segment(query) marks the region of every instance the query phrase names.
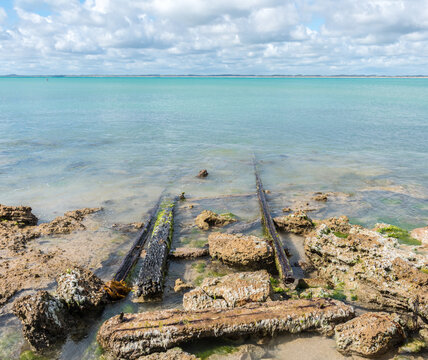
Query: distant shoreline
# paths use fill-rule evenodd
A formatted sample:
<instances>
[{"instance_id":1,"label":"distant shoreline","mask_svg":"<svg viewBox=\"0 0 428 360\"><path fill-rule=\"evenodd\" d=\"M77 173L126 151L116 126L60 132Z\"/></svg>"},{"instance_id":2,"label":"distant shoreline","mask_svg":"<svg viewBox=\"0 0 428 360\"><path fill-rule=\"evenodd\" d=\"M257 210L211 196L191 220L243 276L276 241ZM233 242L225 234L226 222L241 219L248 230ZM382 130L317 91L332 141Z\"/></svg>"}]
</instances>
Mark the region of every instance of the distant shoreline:
<instances>
[{"instance_id":1,"label":"distant shoreline","mask_svg":"<svg viewBox=\"0 0 428 360\"><path fill-rule=\"evenodd\" d=\"M10 75L0 75L0 78L312 78L333 79L337 78L342 79L361 79L365 78L370 79L376 78L383 79L424 79L428 78L428 75L396 75L392 76L380 75L236 75L232 74L208 75L161 75L157 74L145 75L18 75L12 74Z\"/></svg>"}]
</instances>

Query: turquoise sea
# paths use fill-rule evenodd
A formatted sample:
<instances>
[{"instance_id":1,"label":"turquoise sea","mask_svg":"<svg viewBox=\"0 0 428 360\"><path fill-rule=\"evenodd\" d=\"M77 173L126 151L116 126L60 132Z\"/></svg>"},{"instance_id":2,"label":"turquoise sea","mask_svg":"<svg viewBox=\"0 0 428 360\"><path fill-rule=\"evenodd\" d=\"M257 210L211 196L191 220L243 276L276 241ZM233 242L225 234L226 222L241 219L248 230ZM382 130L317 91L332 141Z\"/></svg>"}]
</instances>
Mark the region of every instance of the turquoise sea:
<instances>
[{"instance_id":1,"label":"turquoise sea","mask_svg":"<svg viewBox=\"0 0 428 360\"><path fill-rule=\"evenodd\" d=\"M355 220L369 225L379 220L392 220L408 227L424 224L427 218L428 176L428 79L208 78L48 78L0 78L0 184L1 204L30 204L42 219L49 219L67 210L85 206L96 206L111 200L116 201L116 209L127 206L131 197L139 207L137 212L118 211L112 215L127 220L138 220L138 215L165 188L173 192L183 191L194 196L254 192L252 158L254 153L260 162L265 186L273 191L336 191L353 192L364 190L397 189L382 202L355 216ZM206 181L195 181L194 174L206 167L211 174ZM418 199L403 207L408 195Z\"/></svg>"},{"instance_id":2,"label":"turquoise sea","mask_svg":"<svg viewBox=\"0 0 428 360\"><path fill-rule=\"evenodd\" d=\"M30 205L41 221L49 221L67 211L83 207L102 206L105 210L89 221L87 231L33 240L30 246L47 251L59 249L72 261L76 258L105 280L109 280L133 241L133 235L113 230L112 224L140 221L162 192L175 194L186 193L189 202L181 202L174 220L173 246L202 246L207 240L207 233L194 227L194 218L204 209L234 213L239 219L238 225L254 222L260 215L255 196L219 197L223 195L255 194L254 155L266 189L270 190L268 199L273 215L282 214L281 208L305 203L316 191L338 192L308 215L315 219L346 214L354 222L370 227L377 222L387 222L409 229L428 225L428 79L220 78L0 78L0 203L10 205ZM100 360L100 350L96 342L96 334L102 322L115 314L181 306L182 294L173 292L175 280L179 278L195 284L198 277L231 270L209 259L202 267L197 260L187 262L170 260L163 303L135 304L131 296L124 300L107 306L101 315L82 319L82 324L72 329L67 341L46 358L66 360ZM333 339L299 334L279 337L268 348L272 358L327 359L345 360L336 350ZM21 323L10 313L11 303L0 309L0 359L18 359L30 349L22 335ZM304 259L303 237L282 233L281 237L292 254L290 261L298 278L304 272L295 264ZM187 351L197 353L213 346L212 342L195 342ZM210 174L205 180L194 176L204 167ZM260 227L246 231L262 236ZM46 289L55 290L54 280Z\"/></svg>"}]
</instances>

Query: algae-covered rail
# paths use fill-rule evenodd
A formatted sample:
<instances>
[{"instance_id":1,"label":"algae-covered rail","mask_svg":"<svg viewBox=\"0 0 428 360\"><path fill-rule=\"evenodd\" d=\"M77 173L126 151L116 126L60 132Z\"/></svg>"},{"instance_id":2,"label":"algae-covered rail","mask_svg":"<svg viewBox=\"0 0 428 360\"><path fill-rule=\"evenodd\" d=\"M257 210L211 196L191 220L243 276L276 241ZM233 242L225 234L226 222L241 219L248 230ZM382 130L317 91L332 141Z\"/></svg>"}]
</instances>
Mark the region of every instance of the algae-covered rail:
<instances>
[{"instance_id":1,"label":"algae-covered rail","mask_svg":"<svg viewBox=\"0 0 428 360\"><path fill-rule=\"evenodd\" d=\"M275 256L275 263L281 279L285 282L294 282L293 272L283 247L280 239L275 228L270 212L262 182L258 173L255 161L254 162L254 168L256 180L256 185L258 198L262 215L262 222L267 234L271 239L274 250Z\"/></svg>"},{"instance_id":2,"label":"algae-covered rail","mask_svg":"<svg viewBox=\"0 0 428 360\"><path fill-rule=\"evenodd\" d=\"M169 251L171 245L173 229L173 212L176 202L176 198L172 201L163 201L159 208L151 236L148 242L145 256L142 262L142 266L139 273L137 286L138 288L136 295L143 299L160 297L163 292L164 275Z\"/></svg>"},{"instance_id":3,"label":"algae-covered rail","mask_svg":"<svg viewBox=\"0 0 428 360\"><path fill-rule=\"evenodd\" d=\"M155 216L157 213L161 202L162 196L160 196L157 202L153 208L149 212L148 219L143 228L139 231L131 248L123 259L121 264L119 268L114 277L114 281L123 281L126 279L132 268L136 263L146 242L154 223Z\"/></svg>"}]
</instances>

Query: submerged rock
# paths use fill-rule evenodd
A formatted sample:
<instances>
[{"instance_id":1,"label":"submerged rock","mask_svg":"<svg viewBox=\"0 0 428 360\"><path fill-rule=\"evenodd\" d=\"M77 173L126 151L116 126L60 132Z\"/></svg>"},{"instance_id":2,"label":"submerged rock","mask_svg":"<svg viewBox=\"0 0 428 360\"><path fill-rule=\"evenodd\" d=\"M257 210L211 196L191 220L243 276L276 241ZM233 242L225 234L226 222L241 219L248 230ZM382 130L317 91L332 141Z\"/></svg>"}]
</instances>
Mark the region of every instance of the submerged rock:
<instances>
[{"instance_id":1,"label":"submerged rock","mask_svg":"<svg viewBox=\"0 0 428 360\"><path fill-rule=\"evenodd\" d=\"M315 193L315 194L312 198L312 200L317 201L319 201L324 202L328 200L328 195L323 193L317 192L319 193Z\"/></svg>"},{"instance_id":2,"label":"submerged rock","mask_svg":"<svg viewBox=\"0 0 428 360\"><path fill-rule=\"evenodd\" d=\"M383 236L377 232L352 225L349 233L346 237L338 236L324 224L317 228L316 233L305 239L305 253L318 272L319 276L342 288L346 292L350 292L368 307L392 309L397 309L415 313L428 320L428 294L426 290L428 285L428 274L421 270L426 266L427 259L411 251L399 248L397 240Z\"/></svg>"},{"instance_id":3,"label":"submerged rock","mask_svg":"<svg viewBox=\"0 0 428 360\"><path fill-rule=\"evenodd\" d=\"M227 265L251 269L268 269L274 266L274 256L273 249L267 241L254 236L250 236L227 234L217 232L209 235L208 239L210 256L220 260Z\"/></svg>"},{"instance_id":4,"label":"submerged rock","mask_svg":"<svg viewBox=\"0 0 428 360\"><path fill-rule=\"evenodd\" d=\"M208 210L204 210L203 212L196 217L195 222L198 227L203 230L209 230L210 227L221 227L229 224L237 220L230 214L217 214L212 211Z\"/></svg>"},{"instance_id":5,"label":"submerged rock","mask_svg":"<svg viewBox=\"0 0 428 360\"><path fill-rule=\"evenodd\" d=\"M371 357L383 354L405 339L405 335L403 329L398 323L392 320L389 314L385 313L366 313L343 324L335 326L335 337L337 349L344 354L351 354L353 353L367 357Z\"/></svg>"},{"instance_id":6,"label":"submerged rock","mask_svg":"<svg viewBox=\"0 0 428 360\"><path fill-rule=\"evenodd\" d=\"M18 299L14 302L13 309L14 314L20 319L23 325L23 332L26 339L35 350L43 350L66 338L67 318L66 308L60 300L50 294L46 291L40 291L35 294L22 297Z\"/></svg>"},{"instance_id":7,"label":"submerged rock","mask_svg":"<svg viewBox=\"0 0 428 360\"><path fill-rule=\"evenodd\" d=\"M230 308L243 305L252 302L263 302L268 299L271 291L270 281L270 277L266 270L254 272L245 272L229 274L223 277L213 278L205 278L199 287L185 294L183 298L183 306L185 310L198 310L214 308L220 309L223 308Z\"/></svg>"},{"instance_id":8,"label":"submerged rock","mask_svg":"<svg viewBox=\"0 0 428 360\"><path fill-rule=\"evenodd\" d=\"M213 354L206 359L210 360L258 360L265 356L267 352L263 347L251 344L245 344L232 349L234 350L227 354Z\"/></svg>"},{"instance_id":9,"label":"submerged rock","mask_svg":"<svg viewBox=\"0 0 428 360\"><path fill-rule=\"evenodd\" d=\"M32 226L37 225L38 219L32 212L32 208L28 206L8 206L0 204L0 222L11 222L15 223L20 226Z\"/></svg>"},{"instance_id":10,"label":"submerged rock","mask_svg":"<svg viewBox=\"0 0 428 360\"><path fill-rule=\"evenodd\" d=\"M273 219L274 223L281 229L285 231L290 232L297 234L306 234L313 230L314 225L310 218L306 214L304 211L298 211L290 215L277 217Z\"/></svg>"},{"instance_id":11,"label":"submerged rock","mask_svg":"<svg viewBox=\"0 0 428 360\"><path fill-rule=\"evenodd\" d=\"M104 288L105 286L104 282L90 271L79 267L77 267L68 270L59 276L57 280L58 283L56 292L59 298L65 302L71 310L83 312L97 309L104 305L107 301L107 294Z\"/></svg>"},{"instance_id":12,"label":"submerged rock","mask_svg":"<svg viewBox=\"0 0 428 360\"><path fill-rule=\"evenodd\" d=\"M228 336L242 336L255 334L267 336L285 332L296 333L304 331L317 331L323 333L330 333L335 325L348 320L354 316L353 308L338 301L325 299L303 300L271 301L263 303L251 303L237 308L205 311L185 311L176 309L155 311L135 314L126 314L122 316L116 316L104 322L99 331L97 337L99 344L107 351L117 358L136 359L144 355L165 350L193 340L205 338L216 338Z\"/></svg>"},{"instance_id":13,"label":"submerged rock","mask_svg":"<svg viewBox=\"0 0 428 360\"><path fill-rule=\"evenodd\" d=\"M143 229L144 223L142 222L133 222L135 223L123 224L113 224L112 227L115 230L126 233L131 233L138 232L142 227Z\"/></svg>"},{"instance_id":14,"label":"submerged rock","mask_svg":"<svg viewBox=\"0 0 428 360\"><path fill-rule=\"evenodd\" d=\"M186 283L182 280L180 279L178 279L175 281L174 292L180 292L180 291L189 289L193 288L193 285L188 283Z\"/></svg>"},{"instance_id":15,"label":"submerged rock","mask_svg":"<svg viewBox=\"0 0 428 360\"><path fill-rule=\"evenodd\" d=\"M88 215L102 210L102 208L84 208L76 210L67 212L62 216L56 218L50 222L41 224L38 226L38 230L42 235L63 234L68 234L76 230L85 230L86 228L82 223L83 219Z\"/></svg>"},{"instance_id":16,"label":"submerged rock","mask_svg":"<svg viewBox=\"0 0 428 360\"><path fill-rule=\"evenodd\" d=\"M428 246L428 226L425 226L427 227L413 229L410 234L411 237L415 239L420 241L423 245Z\"/></svg>"},{"instance_id":17,"label":"submerged rock","mask_svg":"<svg viewBox=\"0 0 428 360\"><path fill-rule=\"evenodd\" d=\"M208 171L205 169L201 170L200 170L197 176L199 178L204 178L208 176Z\"/></svg>"}]
</instances>

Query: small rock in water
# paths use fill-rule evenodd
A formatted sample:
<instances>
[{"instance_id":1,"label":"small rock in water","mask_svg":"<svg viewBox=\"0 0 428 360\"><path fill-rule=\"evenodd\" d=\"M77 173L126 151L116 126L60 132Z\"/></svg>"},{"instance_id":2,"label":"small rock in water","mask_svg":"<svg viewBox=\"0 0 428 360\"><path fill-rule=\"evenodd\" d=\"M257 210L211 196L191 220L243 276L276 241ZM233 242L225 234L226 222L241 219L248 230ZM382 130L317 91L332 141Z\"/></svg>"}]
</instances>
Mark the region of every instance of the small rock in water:
<instances>
[{"instance_id":1,"label":"small rock in water","mask_svg":"<svg viewBox=\"0 0 428 360\"><path fill-rule=\"evenodd\" d=\"M135 223L123 224L113 224L112 227L114 229L121 232L130 233L136 232L141 229L144 225L144 223L142 222L133 222Z\"/></svg>"},{"instance_id":2,"label":"small rock in water","mask_svg":"<svg viewBox=\"0 0 428 360\"><path fill-rule=\"evenodd\" d=\"M13 306L13 312L21 321L23 325L23 332L25 337L33 348L38 351L45 349L66 338L67 322L67 310L63 303L57 298L53 296L46 291L39 291L35 294L22 297L16 300Z\"/></svg>"},{"instance_id":3,"label":"small rock in water","mask_svg":"<svg viewBox=\"0 0 428 360\"><path fill-rule=\"evenodd\" d=\"M216 232L209 235L208 239L210 256L218 259L227 265L255 270L260 269L269 269L273 267L274 263L274 255L273 250L269 243L265 240L254 236L246 236L242 235L226 234Z\"/></svg>"},{"instance_id":4,"label":"small rock in water","mask_svg":"<svg viewBox=\"0 0 428 360\"><path fill-rule=\"evenodd\" d=\"M270 277L266 270L254 272L245 272L230 274L223 277L211 278L205 278L199 287L185 294L183 298L183 306L185 310L198 310L214 308L230 308L243 305L252 302L263 302L267 300L271 292Z\"/></svg>"},{"instance_id":5,"label":"small rock in water","mask_svg":"<svg viewBox=\"0 0 428 360\"><path fill-rule=\"evenodd\" d=\"M77 267L68 270L59 276L57 280L58 283L56 292L57 292L59 298L63 300L69 307L72 310L83 312L86 311L94 310L103 306L107 301L107 294L104 289L105 283L90 271L79 267Z\"/></svg>"},{"instance_id":6,"label":"small rock in water","mask_svg":"<svg viewBox=\"0 0 428 360\"><path fill-rule=\"evenodd\" d=\"M312 198L312 200L317 201L324 202L328 200L328 196L327 194L319 193L315 193L315 194Z\"/></svg>"},{"instance_id":7,"label":"small rock in water","mask_svg":"<svg viewBox=\"0 0 428 360\"><path fill-rule=\"evenodd\" d=\"M345 354L351 354L353 353L367 357L371 357L383 354L405 339L405 335L403 329L398 323L392 320L389 314L385 313L366 313L343 324L335 326L335 338L337 347L339 351Z\"/></svg>"},{"instance_id":8,"label":"small rock in water","mask_svg":"<svg viewBox=\"0 0 428 360\"><path fill-rule=\"evenodd\" d=\"M292 211L293 210L289 207L284 207L283 209L282 207L282 212L287 213Z\"/></svg>"},{"instance_id":9,"label":"small rock in water","mask_svg":"<svg viewBox=\"0 0 428 360\"><path fill-rule=\"evenodd\" d=\"M180 291L189 289L193 288L193 285L188 283L186 283L182 280L180 279L178 279L175 281L174 292L180 292Z\"/></svg>"},{"instance_id":10,"label":"small rock in water","mask_svg":"<svg viewBox=\"0 0 428 360\"><path fill-rule=\"evenodd\" d=\"M197 176L199 178L204 178L208 176L208 171L205 169L204 169L200 171Z\"/></svg>"},{"instance_id":11,"label":"small rock in water","mask_svg":"<svg viewBox=\"0 0 428 360\"><path fill-rule=\"evenodd\" d=\"M209 228L213 226L218 227L224 226L236 221L236 219L230 214L217 214L212 211L208 210L204 210L203 212L196 217L195 222L198 227L203 230L209 230Z\"/></svg>"},{"instance_id":12,"label":"small rock in water","mask_svg":"<svg viewBox=\"0 0 428 360\"><path fill-rule=\"evenodd\" d=\"M275 223L280 229L297 234L306 234L313 230L314 225L310 218L306 214L306 213L302 211L298 211L294 213L286 216L277 217L273 219Z\"/></svg>"}]
</instances>

